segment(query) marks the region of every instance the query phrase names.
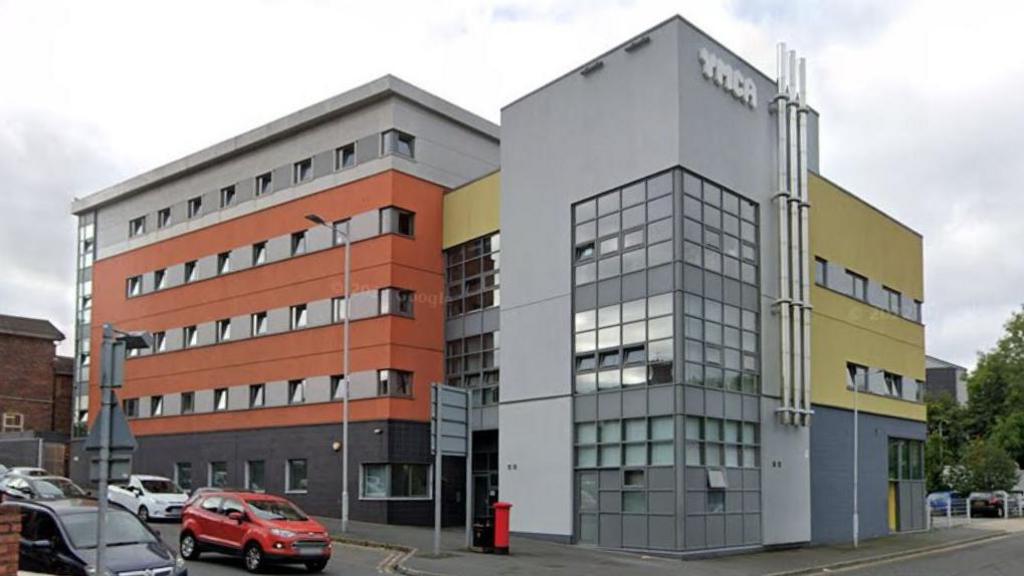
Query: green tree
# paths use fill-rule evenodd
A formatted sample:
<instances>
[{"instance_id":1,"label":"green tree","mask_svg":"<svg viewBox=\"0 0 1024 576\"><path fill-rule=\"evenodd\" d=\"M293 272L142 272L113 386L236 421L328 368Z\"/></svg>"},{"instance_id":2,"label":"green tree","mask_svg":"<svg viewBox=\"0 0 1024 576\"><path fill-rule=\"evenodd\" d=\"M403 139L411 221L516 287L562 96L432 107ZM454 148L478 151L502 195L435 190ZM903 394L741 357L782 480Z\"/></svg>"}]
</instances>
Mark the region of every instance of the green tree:
<instances>
[{"instance_id":1,"label":"green tree","mask_svg":"<svg viewBox=\"0 0 1024 576\"><path fill-rule=\"evenodd\" d=\"M967 424L967 411L952 398L944 395L928 402L928 436L925 447L926 468L929 492L953 488L944 474L947 467L956 465L960 462L964 448L968 441Z\"/></svg>"},{"instance_id":2,"label":"green tree","mask_svg":"<svg viewBox=\"0 0 1024 576\"><path fill-rule=\"evenodd\" d=\"M991 439L1008 453L1019 465L1024 466L1024 406L1008 415L1000 418L993 428L991 434Z\"/></svg>"},{"instance_id":3,"label":"green tree","mask_svg":"<svg viewBox=\"0 0 1024 576\"><path fill-rule=\"evenodd\" d=\"M969 486L957 486L956 488L964 492L975 491L1009 490L1016 482L1017 465L1007 452L994 442L990 440L975 440L968 446L964 455L963 463L969 482Z\"/></svg>"},{"instance_id":4,"label":"green tree","mask_svg":"<svg viewBox=\"0 0 1024 576\"><path fill-rule=\"evenodd\" d=\"M968 381L970 397L968 412L968 432L974 437L988 437L999 422L1018 412L1024 411L1024 309L1014 313L1004 326L1005 332L992 350L980 354L975 370L971 374Z\"/></svg>"}]
</instances>

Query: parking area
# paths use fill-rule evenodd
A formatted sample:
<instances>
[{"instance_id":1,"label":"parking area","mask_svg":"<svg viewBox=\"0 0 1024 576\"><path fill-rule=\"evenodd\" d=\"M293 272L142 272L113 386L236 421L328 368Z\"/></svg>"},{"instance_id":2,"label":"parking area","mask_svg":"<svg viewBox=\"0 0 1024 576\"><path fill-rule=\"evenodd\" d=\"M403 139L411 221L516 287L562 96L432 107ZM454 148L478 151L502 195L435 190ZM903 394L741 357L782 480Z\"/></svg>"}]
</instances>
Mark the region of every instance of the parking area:
<instances>
[{"instance_id":1,"label":"parking area","mask_svg":"<svg viewBox=\"0 0 1024 576\"><path fill-rule=\"evenodd\" d=\"M358 576L375 575L386 571L384 566L392 553L388 551L358 547L334 542L333 555L323 574L332 575ZM199 561L188 561L189 576L238 576L246 573L241 559L210 553L203 555ZM176 522L154 522L149 525L159 532L164 541L176 550L180 532L180 524ZM269 566L264 573L271 574L306 574L305 569L301 566Z\"/></svg>"}]
</instances>

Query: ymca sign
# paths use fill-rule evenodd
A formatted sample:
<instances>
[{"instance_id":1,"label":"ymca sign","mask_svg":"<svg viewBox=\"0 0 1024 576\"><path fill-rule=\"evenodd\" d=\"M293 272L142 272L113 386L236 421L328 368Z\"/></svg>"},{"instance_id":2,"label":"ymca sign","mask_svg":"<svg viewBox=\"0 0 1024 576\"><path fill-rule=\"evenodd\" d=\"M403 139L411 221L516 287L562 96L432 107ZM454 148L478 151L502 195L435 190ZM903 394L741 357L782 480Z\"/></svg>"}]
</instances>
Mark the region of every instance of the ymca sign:
<instances>
[{"instance_id":1,"label":"ymca sign","mask_svg":"<svg viewBox=\"0 0 1024 576\"><path fill-rule=\"evenodd\" d=\"M701 47L699 54L703 74L706 79L713 82L727 92L754 110L757 106L757 96L756 85L753 78L745 77L738 69L734 68L716 55Z\"/></svg>"}]
</instances>

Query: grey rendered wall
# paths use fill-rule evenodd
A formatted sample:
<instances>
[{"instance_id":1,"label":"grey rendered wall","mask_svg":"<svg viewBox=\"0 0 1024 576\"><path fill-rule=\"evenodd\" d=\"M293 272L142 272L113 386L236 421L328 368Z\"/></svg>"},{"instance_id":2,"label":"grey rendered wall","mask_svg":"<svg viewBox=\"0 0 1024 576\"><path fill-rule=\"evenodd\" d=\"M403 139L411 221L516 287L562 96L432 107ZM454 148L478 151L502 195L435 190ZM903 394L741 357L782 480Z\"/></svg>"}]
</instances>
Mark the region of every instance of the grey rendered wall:
<instances>
[{"instance_id":1,"label":"grey rendered wall","mask_svg":"<svg viewBox=\"0 0 1024 576\"><path fill-rule=\"evenodd\" d=\"M816 405L811 434L812 491L811 496L812 524L812 543L848 542L852 539L853 433L853 415L851 411ZM924 441L926 434L925 423L873 415L861 412L859 424L859 486L860 538L865 539L888 535L888 439L892 437ZM920 497L924 497L922 487Z\"/></svg>"},{"instance_id":2,"label":"grey rendered wall","mask_svg":"<svg viewBox=\"0 0 1024 576\"><path fill-rule=\"evenodd\" d=\"M669 25L652 32L652 43L631 55L620 50L605 57L605 68L587 77L573 73L502 110L502 349L502 400L499 410L499 464L501 497L517 506L511 530L567 537L573 534L570 292L571 204L586 197L678 164L678 97L675 66L677 30Z\"/></svg>"}]
</instances>

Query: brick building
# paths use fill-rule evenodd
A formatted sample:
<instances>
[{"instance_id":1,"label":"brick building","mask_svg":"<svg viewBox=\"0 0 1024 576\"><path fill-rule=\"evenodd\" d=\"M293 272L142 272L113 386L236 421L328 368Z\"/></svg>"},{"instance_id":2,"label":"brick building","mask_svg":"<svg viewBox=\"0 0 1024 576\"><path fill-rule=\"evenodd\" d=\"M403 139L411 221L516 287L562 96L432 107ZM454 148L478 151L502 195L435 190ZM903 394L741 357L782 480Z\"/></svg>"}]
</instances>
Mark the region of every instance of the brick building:
<instances>
[{"instance_id":1,"label":"brick building","mask_svg":"<svg viewBox=\"0 0 1024 576\"><path fill-rule=\"evenodd\" d=\"M66 435L70 433L70 423L73 371L73 359L56 355L55 345L66 337L47 320L0 315L0 432L56 432Z\"/></svg>"}]
</instances>

